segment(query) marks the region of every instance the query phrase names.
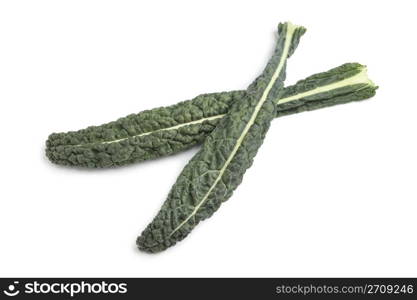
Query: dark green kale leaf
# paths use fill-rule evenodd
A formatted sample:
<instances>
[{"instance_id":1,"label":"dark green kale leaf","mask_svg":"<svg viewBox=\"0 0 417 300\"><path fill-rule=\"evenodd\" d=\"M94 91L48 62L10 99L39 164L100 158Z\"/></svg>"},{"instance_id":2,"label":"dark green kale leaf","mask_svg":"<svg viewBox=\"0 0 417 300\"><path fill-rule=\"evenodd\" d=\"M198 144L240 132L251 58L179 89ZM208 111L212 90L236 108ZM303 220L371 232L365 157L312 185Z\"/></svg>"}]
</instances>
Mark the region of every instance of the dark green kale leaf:
<instances>
[{"instance_id":1,"label":"dark green kale leaf","mask_svg":"<svg viewBox=\"0 0 417 300\"><path fill-rule=\"evenodd\" d=\"M51 162L62 165L93 168L99 168L120 166L174 154L183 151L203 142L229 110L233 103L240 100L246 95L246 91L234 91L228 92L205 94L190 100L173 105L140 112L100 126L93 126L73 132L51 134L46 143L46 154ZM367 78L366 67L357 63L348 63L324 72L315 74L305 79L298 81L295 85L284 88L275 101L277 105L277 117L355 101L363 100L373 96L377 87Z\"/></svg>"},{"instance_id":2,"label":"dark green kale leaf","mask_svg":"<svg viewBox=\"0 0 417 300\"><path fill-rule=\"evenodd\" d=\"M278 26L278 39L276 48L272 57L261 75L249 86L246 94L241 100L234 102L225 117L219 121L217 126L205 140L201 149L185 167L170 192L168 198L155 218L147 227L136 241L139 249L151 253L162 251L185 238L195 227L201 221L209 217L220 207L221 203L229 199L234 191L241 182L245 172L252 164L254 158L276 113L276 106L275 101L282 91L287 59L294 51L298 44L300 38L305 32L305 28L286 23Z\"/></svg>"}]
</instances>

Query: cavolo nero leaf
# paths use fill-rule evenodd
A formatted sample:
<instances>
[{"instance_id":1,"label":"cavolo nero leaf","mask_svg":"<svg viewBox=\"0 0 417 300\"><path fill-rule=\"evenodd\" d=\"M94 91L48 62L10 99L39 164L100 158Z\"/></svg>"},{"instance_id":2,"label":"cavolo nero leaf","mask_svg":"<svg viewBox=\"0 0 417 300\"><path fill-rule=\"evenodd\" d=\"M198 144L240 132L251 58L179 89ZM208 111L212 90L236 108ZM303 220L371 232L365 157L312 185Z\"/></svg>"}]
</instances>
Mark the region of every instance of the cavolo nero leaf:
<instances>
[{"instance_id":1,"label":"cavolo nero leaf","mask_svg":"<svg viewBox=\"0 0 417 300\"><path fill-rule=\"evenodd\" d=\"M62 165L96 168L119 166L161 157L183 151L203 142L207 135L211 133L230 108L233 103L240 100L246 95L246 91L227 92L206 94L198 96L193 99L170 106L140 112L100 126L93 126L73 132L51 134L46 143L46 154L51 162ZM377 87L368 79L365 66L357 63L348 63L327 71L316 74L299 81L295 85L284 88L275 101L277 105L276 117L312 110L369 98L373 96Z\"/></svg>"},{"instance_id":2,"label":"cavolo nero leaf","mask_svg":"<svg viewBox=\"0 0 417 300\"><path fill-rule=\"evenodd\" d=\"M168 198L155 218L147 227L137 241L138 248L147 252L159 252L175 244L186 237L199 222L209 217L220 207L221 203L229 199L242 180L244 174L251 165L258 149L261 145L271 122L276 114L275 100L281 92L285 76L286 60L293 52L297 46L300 38L305 32L305 28L286 23L278 26L278 41L273 55L263 72L248 88L246 95L240 100L233 103L227 114L205 140L201 149L184 168L169 194Z\"/></svg>"}]
</instances>

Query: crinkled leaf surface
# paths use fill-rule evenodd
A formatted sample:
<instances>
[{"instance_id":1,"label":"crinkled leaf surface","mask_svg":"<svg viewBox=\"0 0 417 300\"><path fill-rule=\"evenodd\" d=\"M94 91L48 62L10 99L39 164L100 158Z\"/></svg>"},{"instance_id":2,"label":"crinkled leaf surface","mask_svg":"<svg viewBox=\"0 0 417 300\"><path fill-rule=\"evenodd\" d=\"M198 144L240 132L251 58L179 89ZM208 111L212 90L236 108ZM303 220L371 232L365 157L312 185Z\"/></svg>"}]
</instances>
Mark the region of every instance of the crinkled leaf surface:
<instances>
[{"instance_id":1,"label":"crinkled leaf surface","mask_svg":"<svg viewBox=\"0 0 417 300\"><path fill-rule=\"evenodd\" d=\"M148 252L159 252L173 245L187 236L199 222L209 217L220 207L221 203L229 199L233 192L241 182L245 172L252 165L253 159L262 143L271 122L276 114L276 107L275 100L281 92L285 75L286 60L294 51L305 29L288 23L278 25L278 31L279 35L276 49L263 72L249 87L245 96L239 101L234 102L229 111L205 140L201 149L186 166L172 188L167 199L158 214L137 240L138 249Z\"/></svg>"},{"instance_id":2,"label":"crinkled leaf surface","mask_svg":"<svg viewBox=\"0 0 417 300\"><path fill-rule=\"evenodd\" d=\"M219 122L229 110L233 103L240 100L246 95L246 91L233 91L200 95L193 99L170 106L140 112L100 126L93 126L73 132L51 134L47 140L46 154L52 162L61 165L98 168L119 166L170 155L190 148L204 141L208 134L212 132ZM369 98L375 94L376 86L367 78L365 66L355 63L348 63L324 72L313 75L303 80L298 81L295 85L284 88L275 101L277 105L276 117L292 114Z\"/></svg>"}]
</instances>

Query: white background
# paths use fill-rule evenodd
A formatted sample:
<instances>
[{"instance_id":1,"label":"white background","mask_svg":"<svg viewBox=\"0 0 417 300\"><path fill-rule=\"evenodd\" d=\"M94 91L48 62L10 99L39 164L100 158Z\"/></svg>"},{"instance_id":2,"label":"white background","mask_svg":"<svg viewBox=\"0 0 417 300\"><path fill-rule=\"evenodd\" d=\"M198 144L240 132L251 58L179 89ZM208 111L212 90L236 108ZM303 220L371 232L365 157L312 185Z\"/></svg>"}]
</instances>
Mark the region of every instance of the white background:
<instances>
[{"instance_id":1,"label":"white background","mask_svg":"<svg viewBox=\"0 0 417 300\"><path fill-rule=\"evenodd\" d=\"M0 276L417 276L417 195L416 188L417 152L416 45L415 30L417 26L413 1L81 1L0 1L0 88L1 164L0 213ZM274 46L276 23L289 20L309 28L289 63L286 84L347 62L359 62L367 65L371 79L380 86L376 97L368 101L299 114L275 120L254 164L233 196L212 218L200 224L187 239L162 254L150 255L136 251L135 239L157 212L180 171L197 149L159 160L111 170L79 170L52 165L44 156L44 142L51 132L74 130L110 121L134 112L175 103L203 93L245 88L263 68Z\"/></svg>"}]
</instances>

